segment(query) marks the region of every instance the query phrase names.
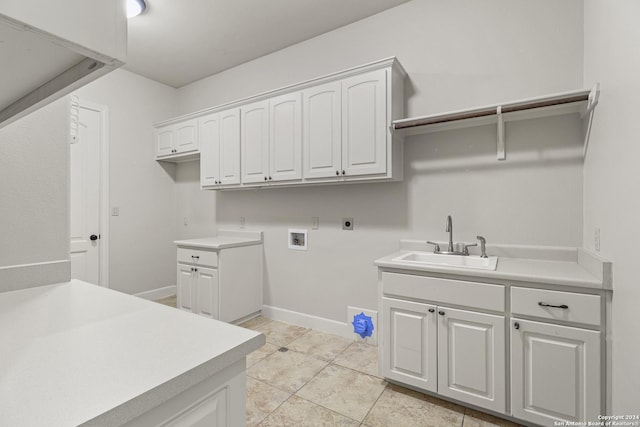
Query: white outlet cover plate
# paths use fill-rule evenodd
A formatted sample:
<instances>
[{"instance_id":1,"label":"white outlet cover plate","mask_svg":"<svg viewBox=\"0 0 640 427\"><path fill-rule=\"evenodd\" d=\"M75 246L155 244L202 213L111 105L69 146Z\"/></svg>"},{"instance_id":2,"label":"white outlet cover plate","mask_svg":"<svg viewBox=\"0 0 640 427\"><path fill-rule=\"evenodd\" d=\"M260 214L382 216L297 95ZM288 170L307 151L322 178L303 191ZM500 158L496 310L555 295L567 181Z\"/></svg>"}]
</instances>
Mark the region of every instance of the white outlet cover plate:
<instances>
[{"instance_id":1,"label":"white outlet cover plate","mask_svg":"<svg viewBox=\"0 0 640 427\"><path fill-rule=\"evenodd\" d=\"M353 332L354 337L359 341L361 341L371 345L377 346L377 334L379 326L378 323L378 312L374 310L360 308L356 307L348 306L348 319L347 323L351 331L353 331L353 327L352 323L356 315L363 313L367 316L371 317L374 328L371 336L363 339L360 335Z\"/></svg>"}]
</instances>

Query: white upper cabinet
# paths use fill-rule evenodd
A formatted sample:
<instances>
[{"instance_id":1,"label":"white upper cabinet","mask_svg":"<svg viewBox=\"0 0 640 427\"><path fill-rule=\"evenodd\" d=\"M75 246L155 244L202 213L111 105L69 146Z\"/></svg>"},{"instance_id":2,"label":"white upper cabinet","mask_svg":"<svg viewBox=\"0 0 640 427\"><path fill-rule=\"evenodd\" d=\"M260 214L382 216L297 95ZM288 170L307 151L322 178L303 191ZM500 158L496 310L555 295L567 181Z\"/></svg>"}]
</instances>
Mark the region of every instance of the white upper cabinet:
<instances>
[{"instance_id":1,"label":"white upper cabinet","mask_svg":"<svg viewBox=\"0 0 640 427\"><path fill-rule=\"evenodd\" d=\"M402 179L403 159L402 137L391 133L389 126L392 120L403 116L405 72L395 58L389 58L209 109L156 125L157 160L177 162L195 159L201 152L201 186L213 190L230 183L224 176L233 177L234 188L316 184L349 181L390 181ZM223 138L226 132L222 117L214 118L215 113L221 115L224 111L239 110L239 117L233 123L238 126L239 152L233 142L225 146L225 141L236 141L236 134ZM181 124L187 124L192 120L200 120L200 125L193 127L195 134L188 129L176 129ZM221 160L216 165L210 162L215 151ZM217 138L210 135L217 132L207 127L218 127ZM237 156L240 160L239 165L234 162ZM204 117L209 123L202 123Z\"/></svg>"},{"instance_id":2,"label":"white upper cabinet","mask_svg":"<svg viewBox=\"0 0 640 427\"><path fill-rule=\"evenodd\" d=\"M239 108L217 113L199 118L201 187L208 187L224 185L234 185L240 183L240 131Z\"/></svg>"},{"instance_id":3,"label":"white upper cabinet","mask_svg":"<svg viewBox=\"0 0 640 427\"><path fill-rule=\"evenodd\" d=\"M241 157L242 183L255 183L269 181L269 102L266 100L250 104L241 107Z\"/></svg>"},{"instance_id":4,"label":"white upper cabinet","mask_svg":"<svg viewBox=\"0 0 640 427\"><path fill-rule=\"evenodd\" d=\"M387 135L389 123L387 116L387 87L386 70L382 69L349 78L342 82L342 168L341 173L347 177L357 175L382 174L387 173Z\"/></svg>"},{"instance_id":5,"label":"white upper cabinet","mask_svg":"<svg viewBox=\"0 0 640 427\"><path fill-rule=\"evenodd\" d=\"M339 175L342 168L341 88L341 82L337 81L309 88L303 91L303 128L304 178L334 178Z\"/></svg>"},{"instance_id":6,"label":"white upper cabinet","mask_svg":"<svg viewBox=\"0 0 640 427\"><path fill-rule=\"evenodd\" d=\"M293 180L298 180L302 178L302 133L301 92L296 92L270 99L269 104L270 111L269 130L269 141L270 145L269 154L269 178L274 181Z\"/></svg>"},{"instance_id":7,"label":"white upper cabinet","mask_svg":"<svg viewBox=\"0 0 640 427\"><path fill-rule=\"evenodd\" d=\"M188 153L194 153L198 151L199 144L198 133L198 119L192 119L157 128L156 129L155 137L156 141L156 156L159 160L164 157L174 157L178 159L182 158Z\"/></svg>"}]
</instances>

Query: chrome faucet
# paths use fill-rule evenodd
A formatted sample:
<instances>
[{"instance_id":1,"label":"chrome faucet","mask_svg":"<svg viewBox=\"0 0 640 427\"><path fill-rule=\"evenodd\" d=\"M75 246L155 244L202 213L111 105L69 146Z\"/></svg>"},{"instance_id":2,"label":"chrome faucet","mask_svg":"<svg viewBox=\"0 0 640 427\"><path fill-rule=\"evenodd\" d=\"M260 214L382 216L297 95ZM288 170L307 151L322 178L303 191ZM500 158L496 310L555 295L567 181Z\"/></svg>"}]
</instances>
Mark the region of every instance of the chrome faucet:
<instances>
[{"instance_id":1,"label":"chrome faucet","mask_svg":"<svg viewBox=\"0 0 640 427\"><path fill-rule=\"evenodd\" d=\"M477 236L477 238L480 242L481 255L481 258L488 258L488 257L486 253L486 239L482 236Z\"/></svg>"},{"instance_id":2,"label":"chrome faucet","mask_svg":"<svg viewBox=\"0 0 640 427\"><path fill-rule=\"evenodd\" d=\"M454 252L453 243L453 235L452 218L449 214L447 217L446 223L446 227L445 231L449 233L449 239L447 252L452 253Z\"/></svg>"}]
</instances>

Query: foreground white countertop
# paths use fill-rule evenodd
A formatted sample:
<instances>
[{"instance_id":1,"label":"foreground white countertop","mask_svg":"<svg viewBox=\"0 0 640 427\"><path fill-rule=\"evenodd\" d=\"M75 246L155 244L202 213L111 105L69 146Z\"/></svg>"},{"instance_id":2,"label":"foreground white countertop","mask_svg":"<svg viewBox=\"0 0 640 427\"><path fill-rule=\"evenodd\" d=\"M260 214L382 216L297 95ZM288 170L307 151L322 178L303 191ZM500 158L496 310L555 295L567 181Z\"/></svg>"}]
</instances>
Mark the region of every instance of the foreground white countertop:
<instances>
[{"instance_id":1,"label":"foreground white countertop","mask_svg":"<svg viewBox=\"0 0 640 427\"><path fill-rule=\"evenodd\" d=\"M256 231L244 231L240 230L236 231L220 230L217 236L203 238L180 240L173 242L178 246L182 246L206 249L211 249L216 250L228 248L261 244L263 243L262 232Z\"/></svg>"},{"instance_id":2,"label":"foreground white countertop","mask_svg":"<svg viewBox=\"0 0 640 427\"><path fill-rule=\"evenodd\" d=\"M499 256L496 270L487 270L422 264L406 261L398 261L394 259L416 250L433 251L431 246L418 246L412 241L402 241L401 250L376 260L374 264L381 268L420 271L448 275L505 280L529 283L536 283L599 289L611 289L610 274L610 263L601 261L579 249L574 249L576 256L571 256L571 251L566 248L559 250L536 250L517 248L510 248L513 253L528 254L544 254L544 259L528 258L519 258L507 256ZM557 255L557 259L552 258Z\"/></svg>"},{"instance_id":3,"label":"foreground white countertop","mask_svg":"<svg viewBox=\"0 0 640 427\"><path fill-rule=\"evenodd\" d=\"M233 364L264 344L265 336L253 331L199 316L149 301L72 279L71 282L0 293L0 426L74 426L90 421L97 426L103 419L126 421L146 411Z\"/></svg>"}]
</instances>

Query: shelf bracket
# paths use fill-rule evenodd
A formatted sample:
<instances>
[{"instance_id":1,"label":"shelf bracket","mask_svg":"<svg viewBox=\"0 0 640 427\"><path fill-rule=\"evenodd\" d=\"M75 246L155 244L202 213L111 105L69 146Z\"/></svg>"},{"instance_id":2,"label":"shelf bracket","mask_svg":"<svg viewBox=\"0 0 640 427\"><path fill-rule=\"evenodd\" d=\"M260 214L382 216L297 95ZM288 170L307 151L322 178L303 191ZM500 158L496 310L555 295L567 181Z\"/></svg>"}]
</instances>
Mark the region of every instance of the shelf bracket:
<instances>
[{"instance_id":1,"label":"shelf bracket","mask_svg":"<svg viewBox=\"0 0 640 427\"><path fill-rule=\"evenodd\" d=\"M502 106L497 106L496 112L497 118L497 160L506 160L506 150L504 136L504 120L502 112Z\"/></svg>"},{"instance_id":2,"label":"shelf bracket","mask_svg":"<svg viewBox=\"0 0 640 427\"><path fill-rule=\"evenodd\" d=\"M588 115L587 123L584 135L584 140L583 157L586 157L587 152L588 148L591 129L593 120L594 110L599 101L600 89L600 84L596 83L590 92L588 97L587 104L585 110L581 115L582 120Z\"/></svg>"}]
</instances>

